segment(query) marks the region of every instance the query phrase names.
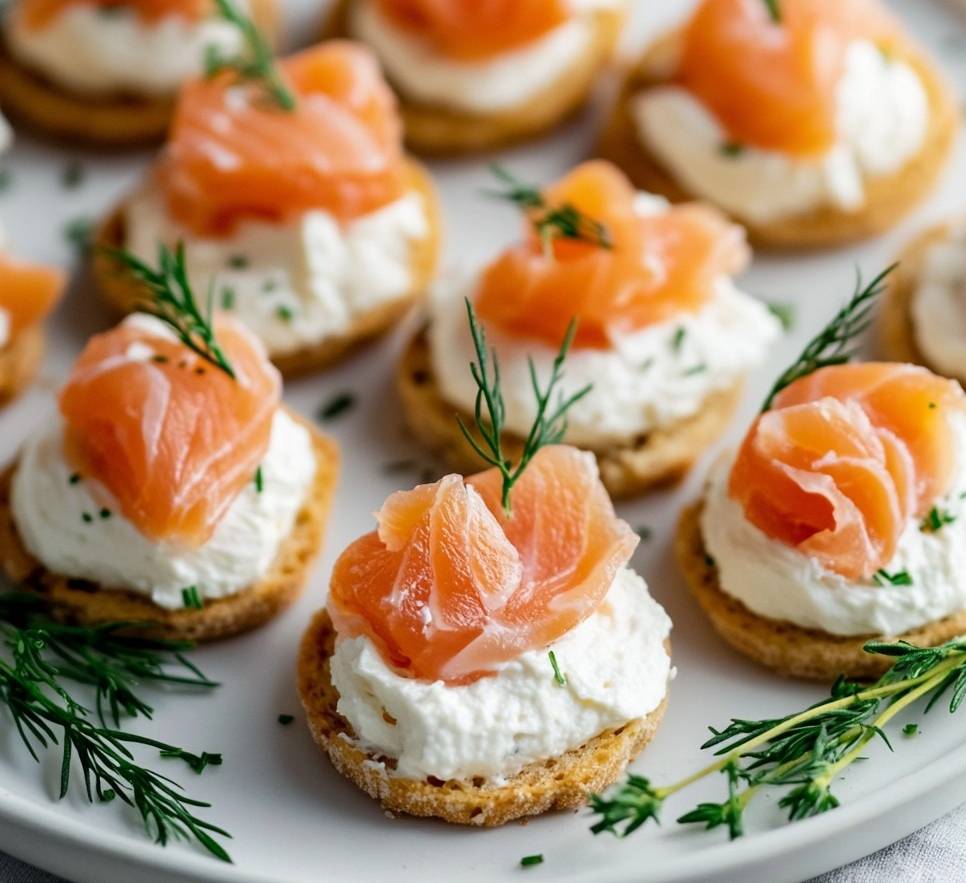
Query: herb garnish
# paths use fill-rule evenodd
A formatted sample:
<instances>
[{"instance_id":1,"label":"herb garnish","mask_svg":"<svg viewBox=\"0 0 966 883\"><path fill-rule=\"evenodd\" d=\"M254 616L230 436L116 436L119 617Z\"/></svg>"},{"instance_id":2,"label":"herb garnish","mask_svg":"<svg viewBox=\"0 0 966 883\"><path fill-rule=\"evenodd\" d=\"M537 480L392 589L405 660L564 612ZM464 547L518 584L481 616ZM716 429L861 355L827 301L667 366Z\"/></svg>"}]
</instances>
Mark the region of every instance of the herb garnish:
<instances>
[{"instance_id":1,"label":"herb garnish","mask_svg":"<svg viewBox=\"0 0 966 883\"><path fill-rule=\"evenodd\" d=\"M490 167L493 174L508 186L504 191L489 191L490 195L512 202L528 213L537 235L541 242L545 257L553 258L553 240L560 238L584 241L605 249L611 249L613 245L609 230L606 225L586 215L569 202L553 207L549 206L540 190L534 186L522 182L500 165L493 163Z\"/></svg>"},{"instance_id":2,"label":"herb garnish","mask_svg":"<svg viewBox=\"0 0 966 883\"><path fill-rule=\"evenodd\" d=\"M721 144L719 148L721 154L730 158L734 158L743 154L746 148L742 143L734 141L726 141Z\"/></svg>"},{"instance_id":3,"label":"herb garnish","mask_svg":"<svg viewBox=\"0 0 966 883\"><path fill-rule=\"evenodd\" d=\"M879 569L873 576L873 581L878 585L908 586L913 584L912 576L907 571L903 570L890 574L883 569Z\"/></svg>"},{"instance_id":4,"label":"herb garnish","mask_svg":"<svg viewBox=\"0 0 966 883\"><path fill-rule=\"evenodd\" d=\"M680 351L686 336L687 330L685 326L678 326L675 330L671 339L670 344L671 350L675 353L679 353Z\"/></svg>"},{"instance_id":5,"label":"herb garnish","mask_svg":"<svg viewBox=\"0 0 966 883\"><path fill-rule=\"evenodd\" d=\"M536 854L525 856L520 860L521 867L535 866L543 863L544 859L543 854Z\"/></svg>"},{"instance_id":6,"label":"herb garnish","mask_svg":"<svg viewBox=\"0 0 966 883\"><path fill-rule=\"evenodd\" d=\"M193 813L210 805L186 796L176 782L136 761L131 749L137 745L155 749L163 756L181 759L198 771L221 758L212 754L194 755L180 747L119 729L123 718L140 716L150 719L154 710L139 692L142 684L212 688L216 686L182 655L192 644L159 640L136 635L137 623L117 622L88 627L62 624L49 618L44 600L29 592L0 593L0 630L6 658L0 657L0 702L7 707L22 742L35 761L40 761L38 750L61 746L59 798L68 795L75 759L80 767L84 793L91 803L118 799L137 810L146 831L162 846L173 838L193 838L219 860L230 861L229 855L212 835L231 836ZM71 692L68 682L84 685L94 691L94 709L90 709Z\"/></svg>"},{"instance_id":7,"label":"herb garnish","mask_svg":"<svg viewBox=\"0 0 966 883\"><path fill-rule=\"evenodd\" d=\"M73 159L65 167L62 174L61 181L62 185L67 189L73 189L79 186L83 182L85 175L85 168L79 160Z\"/></svg>"},{"instance_id":8,"label":"herb garnish","mask_svg":"<svg viewBox=\"0 0 966 883\"><path fill-rule=\"evenodd\" d=\"M768 302L766 306L770 313L777 318L782 327L782 330L786 333L791 330L794 324L795 314L795 309L793 305L788 303Z\"/></svg>"},{"instance_id":9,"label":"herb garnish","mask_svg":"<svg viewBox=\"0 0 966 883\"><path fill-rule=\"evenodd\" d=\"M318 417L322 422L334 419L350 409L355 405L356 399L355 395L349 392L342 392L333 397L330 401L320 407L318 413Z\"/></svg>"},{"instance_id":10,"label":"herb garnish","mask_svg":"<svg viewBox=\"0 0 966 883\"><path fill-rule=\"evenodd\" d=\"M940 509L936 506L933 506L922 521L920 527L921 531L926 532L936 532L946 525L955 522L958 517L946 510Z\"/></svg>"},{"instance_id":11,"label":"herb garnish","mask_svg":"<svg viewBox=\"0 0 966 883\"><path fill-rule=\"evenodd\" d=\"M780 24L782 20L779 4L779 0L763 0L772 22L776 24Z\"/></svg>"},{"instance_id":12,"label":"herb garnish","mask_svg":"<svg viewBox=\"0 0 966 883\"><path fill-rule=\"evenodd\" d=\"M240 79L254 81L260 84L272 101L285 111L293 111L296 107L296 96L285 83L276 65L273 51L252 20L241 12L230 0L215 0L219 16L239 29L245 44L244 52L233 56L224 56L216 45L206 46L205 59L205 76L210 78L225 70L234 71Z\"/></svg>"},{"instance_id":13,"label":"herb garnish","mask_svg":"<svg viewBox=\"0 0 966 883\"><path fill-rule=\"evenodd\" d=\"M198 610L203 609L204 604L197 587L193 585L182 589L182 601L185 608Z\"/></svg>"},{"instance_id":14,"label":"herb garnish","mask_svg":"<svg viewBox=\"0 0 966 883\"><path fill-rule=\"evenodd\" d=\"M862 285L861 274L857 272L855 291L850 299L835 315L832 319L806 346L796 361L779 376L765 400L762 411L767 411L778 393L795 381L825 367L843 364L849 361L855 352L850 347L858 336L869 327L876 299L883 291L886 278L898 265L894 264L878 274L866 287Z\"/></svg>"},{"instance_id":15,"label":"herb garnish","mask_svg":"<svg viewBox=\"0 0 966 883\"><path fill-rule=\"evenodd\" d=\"M905 737L910 737L917 734L919 730L919 727L917 723L912 722L907 724L902 728L902 732Z\"/></svg>"},{"instance_id":16,"label":"herb garnish","mask_svg":"<svg viewBox=\"0 0 966 883\"><path fill-rule=\"evenodd\" d=\"M550 650L548 654L549 659L553 672L554 681L561 686L566 686L566 677L561 672L554 651Z\"/></svg>"},{"instance_id":17,"label":"herb garnish","mask_svg":"<svg viewBox=\"0 0 966 883\"><path fill-rule=\"evenodd\" d=\"M707 829L726 824L733 838L742 834L742 814L749 802L767 786L787 789L778 802L792 821L819 814L840 805L831 791L832 783L865 752L870 742L878 736L891 748L883 729L894 717L920 699L928 698L923 712L927 712L950 690L949 712L956 712L966 696L966 638L959 638L935 648L921 648L900 640L894 643L871 641L865 644L864 651L896 659L891 668L869 687L839 678L831 688L830 697L802 711L782 718L757 720L734 719L721 731L711 728L712 736L701 748L716 748L717 760L671 786L655 786L644 776L632 775L609 796L590 795L591 811L601 818L590 828L595 834L607 831L625 837L650 819L658 820L665 799L695 782L719 771L727 777L728 795L722 803L703 803L677 820L681 823L702 822Z\"/></svg>"},{"instance_id":18,"label":"herb garnish","mask_svg":"<svg viewBox=\"0 0 966 883\"><path fill-rule=\"evenodd\" d=\"M264 489L264 478L262 466L260 464L256 470L254 477L254 482L256 493L261 494Z\"/></svg>"},{"instance_id":19,"label":"herb garnish","mask_svg":"<svg viewBox=\"0 0 966 883\"><path fill-rule=\"evenodd\" d=\"M130 252L119 249L109 249L108 253L131 275L143 284L151 299L140 302L138 309L159 319L171 328L183 344L199 356L235 379L234 370L217 343L212 318L212 302L213 288L209 289L207 303L204 313L200 308L187 275L184 244L180 241L173 251L164 245L159 246L158 268L154 269Z\"/></svg>"},{"instance_id":20,"label":"herb garnish","mask_svg":"<svg viewBox=\"0 0 966 883\"><path fill-rule=\"evenodd\" d=\"M570 321L557 355L554 359L550 378L545 389L541 390L532 358L528 358L531 383L537 406L534 421L524 441L518 462L515 466L503 451L502 435L505 421L505 406L501 388L499 364L495 350L488 354L484 330L478 321L472 303L466 298L467 315L477 360L470 363L470 370L478 389L475 402L474 420L483 444L479 443L459 415L456 421L468 443L483 460L500 471L503 481L501 503L508 518L511 514L510 492L540 447L561 443L567 431L567 410L591 391L593 385L589 384L568 397L558 394L556 408L550 408L551 399L563 375L562 368L577 330L576 318Z\"/></svg>"},{"instance_id":21,"label":"herb garnish","mask_svg":"<svg viewBox=\"0 0 966 883\"><path fill-rule=\"evenodd\" d=\"M277 721L281 726L287 726L291 724L294 720L294 715L290 714L278 714Z\"/></svg>"},{"instance_id":22,"label":"herb garnish","mask_svg":"<svg viewBox=\"0 0 966 883\"><path fill-rule=\"evenodd\" d=\"M68 222L63 229L64 237L73 248L77 256L84 256L90 251L94 228L94 223L90 218L80 217Z\"/></svg>"}]
</instances>

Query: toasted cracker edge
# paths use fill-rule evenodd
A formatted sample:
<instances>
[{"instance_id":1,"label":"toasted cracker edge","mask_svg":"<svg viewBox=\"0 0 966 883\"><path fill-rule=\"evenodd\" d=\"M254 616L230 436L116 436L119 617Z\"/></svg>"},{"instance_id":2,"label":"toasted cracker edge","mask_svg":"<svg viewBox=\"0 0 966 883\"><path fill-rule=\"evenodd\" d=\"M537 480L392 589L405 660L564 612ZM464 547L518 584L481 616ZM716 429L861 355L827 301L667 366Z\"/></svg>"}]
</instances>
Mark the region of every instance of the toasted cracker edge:
<instances>
[{"instance_id":1,"label":"toasted cracker edge","mask_svg":"<svg viewBox=\"0 0 966 883\"><path fill-rule=\"evenodd\" d=\"M391 775L393 760L370 753L355 741L350 725L337 711L339 695L331 681L330 661L335 645L336 633L326 609L316 612L302 639L298 662L298 689L313 739L327 754L338 771L390 811L443 819L450 823L492 828L517 819L554 810L572 809L585 805L589 793L602 791L615 781L652 738L666 709L667 697L647 716L596 736L587 743L556 758L530 764L502 785L494 785L480 778L471 780L408 779Z\"/></svg>"},{"instance_id":2,"label":"toasted cracker edge","mask_svg":"<svg viewBox=\"0 0 966 883\"><path fill-rule=\"evenodd\" d=\"M380 305L357 318L349 329L343 333L289 352L269 354L274 364L288 378L325 368L340 360L354 350L389 330L417 303L422 300L436 269L441 246L441 216L439 203L428 171L421 164L407 159L407 177L422 199L429 227L429 236L411 247L410 259L414 278L412 289L408 294ZM91 272L98 291L106 302L121 313L130 313L142 301L143 290L137 281L120 271L111 252L123 247L126 240L123 201L106 217L97 230L91 263Z\"/></svg>"},{"instance_id":3,"label":"toasted cracker edge","mask_svg":"<svg viewBox=\"0 0 966 883\"><path fill-rule=\"evenodd\" d=\"M685 509L680 517L675 544L676 555L689 589L721 637L742 654L785 676L831 682L840 675L860 679L870 679L880 676L893 662L888 657L864 652L863 645L870 640L905 640L921 646L935 646L966 632L966 610L899 635L838 636L759 616L721 589L716 566L706 552L700 525L703 502L698 502Z\"/></svg>"},{"instance_id":4,"label":"toasted cracker edge","mask_svg":"<svg viewBox=\"0 0 966 883\"><path fill-rule=\"evenodd\" d=\"M313 483L290 534L283 542L271 569L260 582L231 596L207 601L202 609L167 610L153 603L144 596L130 591L110 589L84 580L72 579L48 570L26 550L16 528L10 499L11 483L16 463L10 464L0 475L0 569L17 587L36 592L51 603L53 614L67 621L88 625L111 621L140 621L154 624L144 631L159 638L208 641L229 637L260 626L291 604L302 591L312 563L321 546L338 472L339 452L334 441L317 430L304 419L289 411L289 415L310 431L317 464Z\"/></svg>"},{"instance_id":5,"label":"toasted cracker edge","mask_svg":"<svg viewBox=\"0 0 966 883\"><path fill-rule=\"evenodd\" d=\"M698 414L663 429L655 430L627 445L610 447L595 451L603 483L612 496L618 498L633 496L655 486L679 480L727 426L740 399L741 383L732 388L711 395ZM487 467L465 441L456 419L459 410L443 398L434 375L427 335L424 331L416 335L403 354L397 370L397 381L408 426L413 435L429 448L441 454L450 466L465 474ZM506 433L504 439L508 456L516 457L522 447L522 440ZM472 426L472 419L463 413L463 420Z\"/></svg>"}]
</instances>

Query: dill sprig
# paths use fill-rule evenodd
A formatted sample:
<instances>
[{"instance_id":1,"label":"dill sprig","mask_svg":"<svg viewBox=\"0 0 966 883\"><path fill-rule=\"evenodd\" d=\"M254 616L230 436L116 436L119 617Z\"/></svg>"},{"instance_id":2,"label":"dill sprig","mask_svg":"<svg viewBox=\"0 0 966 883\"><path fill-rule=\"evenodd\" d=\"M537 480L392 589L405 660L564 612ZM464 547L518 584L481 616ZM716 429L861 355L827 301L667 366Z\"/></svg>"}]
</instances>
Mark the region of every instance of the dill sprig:
<instances>
[{"instance_id":1,"label":"dill sprig","mask_svg":"<svg viewBox=\"0 0 966 883\"><path fill-rule=\"evenodd\" d=\"M236 27L242 35L245 47L242 53L232 56L224 56L215 44L207 46L205 56L205 76L210 78L225 70L234 71L240 79L254 81L260 84L270 98L284 111L293 111L296 106L295 96L285 83L278 69L272 49L252 20L241 12L230 0L215 0L219 16Z\"/></svg>"},{"instance_id":2,"label":"dill sprig","mask_svg":"<svg viewBox=\"0 0 966 883\"><path fill-rule=\"evenodd\" d=\"M467 315L477 360L469 365L478 389L475 402L474 419L482 443L478 441L460 416L456 416L459 426L468 443L483 460L499 470L503 478L502 505L507 517L511 515L510 493L536 453L541 447L560 443L567 432L567 410L590 392L592 385L587 385L568 397L558 393L555 406L550 406L554 393L563 376L563 366L575 335L577 326L576 320L571 320L552 366L551 374L545 389L541 388L532 358L528 358L531 383L537 406L534 421L525 439L518 461L515 466L504 452L502 437L505 425L505 405L502 393L499 364L495 350L488 352L484 330L478 321L472 303L466 298Z\"/></svg>"},{"instance_id":3,"label":"dill sprig","mask_svg":"<svg viewBox=\"0 0 966 883\"><path fill-rule=\"evenodd\" d=\"M512 202L528 213L545 254L550 259L553 255L553 241L559 238L585 241L602 248L609 249L613 247L610 231L606 225L586 215L569 202L556 206L549 206L538 188L520 181L506 169L497 164L492 164L491 171L506 186L505 190L491 191L490 195Z\"/></svg>"},{"instance_id":4,"label":"dill sprig","mask_svg":"<svg viewBox=\"0 0 966 883\"><path fill-rule=\"evenodd\" d=\"M867 285L863 286L861 275L857 270L855 290L848 302L840 309L826 326L808 343L795 362L780 375L766 397L762 410L767 412L778 393L797 380L825 367L847 363L856 353L852 347L856 338L869 327L877 298L884 290L886 279L898 264L893 264L880 273Z\"/></svg>"},{"instance_id":5,"label":"dill sprig","mask_svg":"<svg viewBox=\"0 0 966 883\"><path fill-rule=\"evenodd\" d=\"M232 378L236 376L230 363L217 342L212 317L212 289L209 294L204 312L200 308L187 275L184 245L180 240L173 251L164 245L160 245L157 269L150 266L131 253L122 249L109 249L108 253L132 276L143 284L150 297L138 304L138 310L154 316L171 328L185 346Z\"/></svg>"},{"instance_id":6,"label":"dill sprig","mask_svg":"<svg viewBox=\"0 0 966 883\"><path fill-rule=\"evenodd\" d=\"M198 817L194 811L210 804L188 797L177 782L137 762L131 749L137 745L155 748L161 757L180 759L196 772L221 762L220 754L194 754L178 746L119 729L125 717L151 718L154 710L139 693L140 685L217 687L182 655L191 644L159 640L137 635L138 623L118 622L91 627L73 626L49 619L44 600L30 593L12 592L0 594L0 638L5 652L0 659L0 703L6 706L25 748L38 763L40 750L59 746L61 754L59 798L67 796L76 762L80 769L84 792L89 802L107 802L116 798L137 810L146 831L162 846L174 838L194 839L219 860L230 861L229 855L212 835L230 837L227 832ZM67 681L90 687L96 698L92 711L69 690Z\"/></svg>"},{"instance_id":7,"label":"dill sprig","mask_svg":"<svg viewBox=\"0 0 966 883\"><path fill-rule=\"evenodd\" d=\"M891 668L869 687L840 678L832 686L829 698L784 718L756 720L734 719L722 731L710 727L712 735L701 747L716 749L717 760L671 786L655 786L644 776L632 775L609 796L590 795L590 808L600 819L590 828L595 834L607 831L625 837L650 819L658 821L665 799L709 775L721 773L727 778L727 796L721 803L705 802L676 819L680 824L701 823L707 828L726 826L732 838L742 835L743 812L752 798L767 788L785 789L778 803L793 821L820 814L840 805L831 788L833 782L865 752L870 742L878 737L892 750L885 728L897 714L926 697L925 713L950 691L949 712L956 712L966 696L966 638L961 637L935 648L921 648L903 641L890 642L870 641L864 647L866 652L896 658Z\"/></svg>"}]
</instances>

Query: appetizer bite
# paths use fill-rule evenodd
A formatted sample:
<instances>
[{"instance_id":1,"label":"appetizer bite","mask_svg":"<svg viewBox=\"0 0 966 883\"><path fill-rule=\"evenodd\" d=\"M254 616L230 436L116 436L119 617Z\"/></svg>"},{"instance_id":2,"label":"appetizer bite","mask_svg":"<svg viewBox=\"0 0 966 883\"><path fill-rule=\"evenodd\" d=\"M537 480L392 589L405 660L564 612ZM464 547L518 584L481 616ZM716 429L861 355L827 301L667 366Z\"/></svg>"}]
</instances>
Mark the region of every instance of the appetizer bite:
<instances>
[{"instance_id":1,"label":"appetizer bite","mask_svg":"<svg viewBox=\"0 0 966 883\"><path fill-rule=\"evenodd\" d=\"M327 607L316 615L303 638L298 671L299 688L312 735L339 771L391 811L479 826L499 825L516 818L585 804L588 793L610 785L651 738L663 714L670 676L669 618L628 563L639 539L615 513L591 455L558 443L565 406L556 414L537 417L532 428L533 448L526 457L466 478L456 474L391 495L377 514L378 529L351 544L335 564ZM487 396L487 414L478 419L477 430L484 438L503 403L498 394ZM482 385L490 386L499 367L480 362L472 366ZM536 396L551 399L558 383L554 379Z\"/></svg>"},{"instance_id":2,"label":"appetizer bite","mask_svg":"<svg viewBox=\"0 0 966 883\"><path fill-rule=\"evenodd\" d=\"M2 234L0 229L0 405L15 397L27 387L37 374L43 359L44 343L43 321L62 296L66 283L66 275L57 269L21 262L6 254Z\"/></svg>"},{"instance_id":3,"label":"appetizer bite","mask_svg":"<svg viewBox=\"0 0 966 883\"><path fill-rule=\"evenodd\" d=\"M722 459L710 475L703 501L683 513L677 551L691 590L722 637L747 656L784 674L810 678L865 677L881 674L889 662L883 657L862 651L867 640L887 636L931 647L966 632L966 520L960 514L966 492L966 397L958 383L937 376L923 367L899 363L846 363L855 335L867 326L872 303L884 284L882 275L853 298L780 378L736 453Z\"/></svg>"},{"instance_id":4,"label":"appetizer bite","mask_svg":"<svg viewBox=\"0 0 966 883\"><path fill-rule=\"evenodd\" d=\"M54 136L106 146L124 146L161 140L167 128L181 82L204 73L206 61L214 54L235 53L242 49L244 37L223 0L12 0L2 19L0 31L0 102L16 117ZM239 0L264 28L273 25L274 0Z\"/></svg>"},{"instance_id":5,"label":"appetizer bite","mask_svg":"<svg viewBox=\"0 0 966 883\"><path fill-rule=\"evenodd\" d=\"M166 148L142 185L111 214L99 231L94 275L105 298L122 310L134 309L143 293L131 276L119 273L109 251L121 247L149 261L159 244L183 242L188 278L199 291L214 286L217 303L249 327L265 345L272 360L287 375L326 366L354 346L390 328L422 294L435 268L439 242L439 216L429 174L403 154L394 100L368 50L349 42L331 42L308 49L276 63L256 31L249 27L247 50L208 79L192 81L182 90Z\"/></svg>"},{"instance_id":6,"label":"appetizer bite","mask_svg":"<svg viewBox=\"0 0 966 883\"><path fill-rule=\"evenodd\" d=\"M966 222L960 219L932 227L913 240L904 251L886 292L880 325L882 347L887 358L919 364L966 384Z\"/></svg>"},{"instance_id":7,"label":"appetizer bite","mask_svg":"<svg viewBox=\"0 0 966 883\"><path fill-rule=\"evenodd\" d=\"M519 452L538 411L556 404L532 399L531 365L540 379L555 373L556 344L576 317L568 368L573 391L594 384L592 395L578 394L568 413L566 441L596 454L604 484L613 496L635 494L656 483L680 477L725 427L739 398L744 375L758 365L781 328L766 307L738 290L730 277L744 268L749 256L742 231L712 209L695 204L673 207L663 198L635 191L623 174L605 161L582 164L544 192L519 182L501 170L507 189L503 195L525 211L525 236L477 274L441 282L432 297L429 327L415 338L401 360L398 380L409 426L415 435L462 473L477 470L483 463L452 414L472 415L479 399L476 385L464 368L480 345L465 321L467 300L473 304L502 363L501 384L506 406L494 427L508 451Z\"/></svg>"},{"instance_id":8,"label":"appetizer bite","mask_svg":"<svg viewBox=\"0 0 966 883\"><path fill-rule=\"evenodd\" d=\"M746 225L755 244L784 247L835 244L878 233L894 225L928 191L949 152L957 125L956 104L936 68L876 0L703 0L684 26L652 47L627 80L601 143L601 154L621 165L638 185L675 199L700 197L713 202Z\"/></svg>"},{"instance_id":9,"label":"appetizer bite","mask_svg":"<svg viewBox=\"0 0 966 883\"><path fill-rule=\"evenodd\" d=\"M264 623L298 596L322 538L339 460L335 444L280 404L280 378L256 337L229 315L205 316L185 283L182 254L162 251L159 270L131 264L152 281L153 315L139 313L88 341L59 397L59 419L26 442L17 459L0 477L0 566L11 581L46 598L67 619L87 625L116 620L153 623L152 634L181 639L205 640L229 636Z\"/></svg>"},{"instance_id":10,"label":"appetizer bite","mask_svg":"<svg viewBox=\"0 0 966 883\"><path fill-rule=\"evenodd\" d=\"M389 79L400 96L407 140L414 149L432 154L486 150L544 133L584 104L599 73L614 53L629 3L625 0L478 0L474 3L433 0L339 0L330 30L366 42L376 52Z\"/></svg>"}]
</instances>

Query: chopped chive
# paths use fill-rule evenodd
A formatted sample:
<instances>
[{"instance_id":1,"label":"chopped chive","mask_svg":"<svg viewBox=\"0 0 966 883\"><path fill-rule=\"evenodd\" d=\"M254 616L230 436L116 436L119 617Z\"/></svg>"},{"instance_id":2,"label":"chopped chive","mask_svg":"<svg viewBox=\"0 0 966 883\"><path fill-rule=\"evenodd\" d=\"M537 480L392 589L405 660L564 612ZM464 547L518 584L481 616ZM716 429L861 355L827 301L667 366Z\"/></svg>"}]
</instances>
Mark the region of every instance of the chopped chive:
<instances>
[{"instance_id":1,"label":"chopped chive","mask_svg":"<svg viewBox=\"0 0 966 883\"><path fill-rule=\"evenodd\" d=\"M227 286L221 290L221 308L227 311L234 309L236 298L236 293L234 288Z\"/></svg>"},{"instance_id":2,"label":"chopped chive","mask_svg":"<svg viewBox=\"0 0 966 883\"><path fill-rule=\"evenodd\" d=\"M347 392L343 392L338 394L327 403L321 406L318 411L318 418L322 421L326 421L331 420L341 415L353 407L356 401L354 394Z\"/></svg>"},{"instance_id":3,"label":"chopped chive","mask_svg":"<svg viewBox=\"0 0 966 883\"><path fill-rule=\"evenodd\" d=\"M227 263L230 268L235 269L244 269L248 267L249 263L247 256L240 254L229 256Z\"/></svg>"},{"instance_id":4,"label":"chopped chive","mask_svg":"<svg viewBox=\"0 0 966 883\"><path fill-rule=\"evenodd\" d=\"M699 363L685 370L682 375L686 377L696 375L707 371L707 367L706 363Z\"/></svg>"},{"instance_id":5,"label":"chopped chive","mask_svg":"<svg viewBox=\"0 0 966 883\"><path fill-rule=\"evenodd\" d=\"M263 282L262 287L262 292L271 292L275 290L277 286L277 280L272 279L268 279Z\"/></svg>"},{"instance_id":6,"label":"chopped chive","mask_svg":"<svg viewBox=\"0 0 966 883\"><path fill-rule=\"evenodd\" d=\"M61 181L63 186L68 189L73 189L79 186L83 182L85 175L85 170L80 161L75 159L69 162L65 167L62 174Z\"/></svg>"},{"instance_id":7,"label":"chopped chive","mask_svg":"<svg viewBox=\"0 0 966 883\"><path fill-rule=\"evenodd\" d=\"M88 512L83 512L81 518L86 523L92 523L94 519L92 514Z\"/></svg>"},{"instance_id":8,"label":"chopped chive","mask_svg":"<svg viewBox=\"0 0 966 883\"><path fill-rule=\"evenodd\" d=\"M686 335L686 328L683 326L678 326L672 337L670 345L673 352L676 353L680 352L682 346Z\"/></svg>"},{"instance_id":9,"label":"chopped chive","mask_svg":"<svg viewBox=\"0 0 966 883\"><path fill-rule=\"evenodd\" d=\"M535 854L531 855L525 856L520 860L520 865L523 867L527 867L541 864L544 862L544 858L542 854Z\"/></svg>"},{"instance_id":10,"label":"chopped chive","mask_svg":"<svg viewBox=\"0 0 966 883\"><path fill-rule=\"evenodd\" d=\"M645 542L649 540L652 536L652 529L645 525L641 525L636 528L636 532L641 540Z\"/></svg>"},{"instance_id":11,"label":"chopped chive","mask_svg":"<svg viewBox=\"0 0 966 883\"><path fill-rule=\"evenodd\" d=\"M290 714L279 714L277 718L278 723L283 726L287 726L291 724L294 720L294 715Z\"/></svg>"},{"instance_id":12,"label":"chopped chive","mask_svg":"<svg viewBox=\"0 0 966 883\"><path fill-rule=\"evenodd\" d=\"M909 737L917 734L919 729L918 724L916 723L908 723L903 727L902 731L903 735Z\"/></svg>"},{"instance_id":13,"label":"chopped chive","mask_svg":"<svg viewBox=\"0 0 966 883\"><path fill-rule=\"evenodd\" d=\"M703 559L706 566L714 568L716 567L716 560L709 554L705 552L703 556Z\"/></svg>"},{"instance_id":14,"label":"chopped chive","mask_svg":"<svg viewBox=\"0 0 966 883\"><path fill-rule=\"evenodd\" d=\"M780 24L782 20L781 11L779 5L779 0L763 0L772 22L776 24Z\"/></svg>"},{"instance_id":15,"label":"chopped chive","mask_svg":"<svg viewBox=\"0 0 966 883\"><path fill-rule=\"evenodd\" d=\"M112 513L110 509L106 508L101 508L99 511L99 516L103 521L112 517Z\"/></svg>"},{"instance_id":16,"label":"chopped chive","mask_svg":"<svg viewBox=\"0 0 966 883\"><path fill-rule=\"evenodd\" d=\"M557 684L562 686L566 685L566 677L561 673L554 651L550 650L548 654L551 665L552 666L554 679Z\"/></svg>"},{"instance_id":17,"label":"chopped chive","mask_svg":"<svg viewBox=\"0 0 966 883\"><path fill-rule=\"evenodd\" d=\"M100 792L98 796L100 802L105 803L110 802L116 798L116 793L113 789L107 788Z\"/></svg>"},{"instance_id":18,"label":"chopped chive","mask_svg":"<svg viewBox=\"0 0 966 883\"><path fill-rule=\"evenodd\" d=\"M199 610L203 608L203 601L196 586L190 586L182 590L183 607Z\"/></svg>"},{"instance_id":19,"label":"chopped chive","mask_svg":"<svg viewBox=\"0 0 966 883\"><path fill-rule=\"evenodd\" d=\"M75 485L80 482L82 478L80 474L75 472L70 475L68 480L70 485Z\"/></svg>"},{"instance_id":20,"label":"chopped chive","mask_svg":"<svg viewBox=\"0 0 966 883\"><path fill-rule=\"evenodd\" d=\"M887 585L900 586L908 586L914 584L911 575L906 571L900 571L890 574L882 568L873 575L873 581L878 585L883 586Z\"/></svg>"},{"instance_id":21,"label":"chopped chive","mask_svg":"<svg viewBox=\"0 0 966 883\"><path fill-rule=\"evenodd\" d=\"M291 322L294 317L294 313L292 309L285 305L279 305L276 309L276 316L282 321L287 322Z\"/></svg>"},{"instance_id":22,"label":"chopped chive","mask_svg":"<svg viewBox=\"0 0 966 883\"><path fill-rule=\"evenodd\" d=\"M264 491L264 482L262 466L260 464L255 472L254 481L256 492L260 494Z\"/></svg>"},{"instance_id":23,"label":"chopped chive","mask_svg":"<svg viewBox=\"0 0 966 883\"><path fill-rule=\"evenodd\" d=\"M924 532L936 532L946 525L955 522L957 517L947 510L942 510L934 505L920 523L920 529Z\"/></svg>"},{"instance_id":24,"label":"chopped chive","mask_svg":"<svg viewBox=\"0 0 966 883\"><path fill-rule=\"evenodd\" d=\"M742 143L733 141L722 142L719 148L721 154L730 158L734 158L743 154L746 148Z\"/></svg>"},{"instance_id":25,"label":"chopped chive","mask_svg":"<svg viewBox=\"0 0 966 883\"><path fill-rule=\"evenodd\" d=\"M654 365L655 361L655 357L648 357L639 367L640 372L644 372L648 370Z\"/></svg>"},{"instance_id":26,"label":"chopped chive","mask_svg":"<svg viewBox=\"0 0 966 883\"><path fill-rule=\"evenodd\" d=\"M773 302L768 302L766 305L768 310L777 318L783 329L786 333L791 330L794 324L795 310L792 304Z\"/></svg>"}]
</instances>

